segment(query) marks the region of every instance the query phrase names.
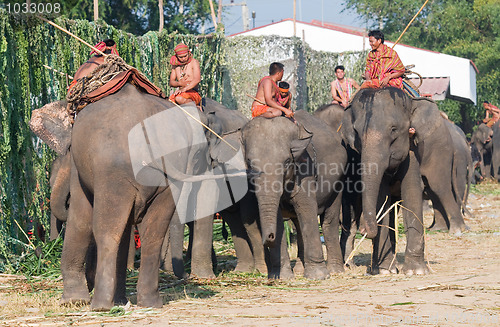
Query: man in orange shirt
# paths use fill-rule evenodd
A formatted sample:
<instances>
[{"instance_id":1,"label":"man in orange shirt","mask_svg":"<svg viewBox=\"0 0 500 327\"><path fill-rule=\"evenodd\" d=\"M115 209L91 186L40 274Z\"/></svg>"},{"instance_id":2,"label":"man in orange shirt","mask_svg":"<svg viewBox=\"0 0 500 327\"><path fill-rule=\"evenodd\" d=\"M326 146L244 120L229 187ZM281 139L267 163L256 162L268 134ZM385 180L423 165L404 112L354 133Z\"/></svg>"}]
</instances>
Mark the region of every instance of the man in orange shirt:
<instances>
[{"instance_id":1,"label":"man in orange shirt","mask_svg":"<svg viewBox=\"0 0 500 327\"><path fill-rule=\"evenodd\" d=\"M198 61L194 59L187 45L181 43L174 48L175 54L171 57L170 62L172 66L169 85L172 87L176 87L177 89L169 98L171 101L181 105L190 102L195 102L196 105L199 105L201 101L201 97L198 91L198 86L201 80L200 66Z\"/></svg>"},{"instance_id":2,"label":"man in orange shirt","mask_svg":"<svg viewBox=\"0 0 500 327\"><path fill-rule=\"evenodd\" d=\"M259 116L270 118L281 116L283 113L287 117L293 117L293 113L291 110L284 107L277 102L279 94L279 89L277 83L283 78L284 70L284 64L277 62L273 62L269 68L269 76L266 76L259 81L258 87L254 102L252 104L252 118Z\"/></svg>"},{"instance_id":3,"label":"man in orange shirt","mask_svg":"<svg viewBox=\"0 0 500 327\"><path fill-rule=\"evenodd\" d=\"M369 32L369 42L372 49L368 54L365 72L365 77L366 81L361 85L361 88L378 88L391 86L402 89L403 85L402 77L405 71L405 68L398 55L394 50L384 44L384 34L378 30L373 30Z\"/></svg>"}]
</instances>

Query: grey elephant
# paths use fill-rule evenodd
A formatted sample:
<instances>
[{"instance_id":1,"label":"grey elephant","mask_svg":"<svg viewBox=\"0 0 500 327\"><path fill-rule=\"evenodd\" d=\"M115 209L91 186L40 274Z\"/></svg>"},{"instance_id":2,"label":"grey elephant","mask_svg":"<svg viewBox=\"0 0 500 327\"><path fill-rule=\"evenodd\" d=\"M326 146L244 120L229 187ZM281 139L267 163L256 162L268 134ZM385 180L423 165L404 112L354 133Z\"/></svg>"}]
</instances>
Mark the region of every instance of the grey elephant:
<instances>
[{"instance_id":1,"label":"grey elephant","mask_svg":"<svg viewBox=\"0 0 500 327\"><path fill-rule=\"evenodd\" d=\"M414 114L411 99L401 90L395 88L365 89L358 92L345 112L343 117L341 130L345 143L360 155L360 174L363 187L362 196L363 219L361 221L360 231L373 241L371 274L397 272L394 264L395 246L392 232L387 226L393 226L387 215L381 221L377 221L377 215L385 203L390 204L401 197L405 209L403 213L407 242L404 265L401 270L407 274L424 274L428 272L424 257L424 239L422 213L422 193L420 167L415 151L410 148L409 126Z\"/></svg>"},{"instance_id":2,"label":"grey elephant","mask_svg":"<svg viewBox=\"0 0 500 327\"><path fill-rule=\"evenodd\" d=\"M192 189L208 196L196 202L210 200L210 193L197 183L218 178L210 175L192 175L199 172L206 172L210 164L208 157L208 146L204 135L193 133L194 122L184 114L171 108L172 104L159 98L139 92L133 85L126 84L120 91L86 107L79 115L73 127L71 155L72 161L70 184L71 201L61 262L64 289L61 302L88 302L90 298L85 283L84 268L85 254L93 236L97 245L97 265L94 294L91 304L92 310L109 310L114 304L126 301L125 292L126 265L131 226L140 222L141 246L141 263L137 288L137 302L139 306L161 307L163 303L158 290L158 274L161 246L174 211L184 210L177 201L186 201ZM169 126L169 120L161 120L168 125L156 128L159 114L175 118ZM176 150L166 155L160 141L176 146ZM184 185L188 181L194 185L185 192ZM231 178L239 176L231 173L220 177ZM185 108L196 115L198 108Z\"/></svg>"},{"instance_id":3,"label":"grey elephant","mask_svg":"<svg viewBox=\"0 0 500 327\"><path fill-rule=\"evenodd\" d=\"M70 152L59 156L53 161L50 174L50 185L51 189L50 204L51 215L50 228L50 240L53 240L57 238L62 229L63 224L67 219L69 206L70 194L69 189L70 185L69 181L70 177L71 159Z\"/></svg>"},{"instance_id":4,"label":"grey elephant","mask_svg":"<svg viewBox=\"0 0 500 327\"><path fill-rule=\"evenodd\" d=\"M492 166L493 144L492 139L494 134L492 129L483 123L478 126L478 127L473 133L471 139L471 145L476 147L479 153L480 157L480 169L482 177L489 178L492 174Z\"/></svg>"},{"instance_id":5,"label":"grey elephant","mask_svg":"<svg viewBox=\"0 0 500 327\"><path fill-rule=\"evenodd\" d=\"M420 171L427 191L435 209L435 221L430 228L437 230L448 230L452 234L460 234L467 228L461 210L462 196L454 196L460 192L457 188L454 192L453 184L457 185L454 172L458 169L460 156L465 156L466 154L460 154L460 149L463 145L463 139L453 127L450 122L443 118L434 101L424 98L416 98L412 100L413 112L411 119L411 125L416 131L414 138L417 158L420 164ZM469 160L465 159L461 167L468 164Z\"/></svg>"},{"instance_id":6,"label":"grey elephant","mask_svg":"<svg viewBox=\"0 0 500 327\"><path fill-rule=\"evenodd\" d=\"M246 196L237 203L221 212L221 216L230 228L237 258L237 265L234 271L251 272L256 268L261 272L266 272L267 268L264 261L262 242L252 243L250 239L258 239L259 230L242 222L250 220L241 218L248 215L251 211L247 209L256 203L244 204L246 210L241 212L241 202L252 201L250 196ZM212 234L213 216L194 221L190 225L190 241L188 251L188 256L191 260L191 275L203 278L214 278L215 255L212 245ZM204 112L210 125L215 127L225 140L236 148L240 148L240 129L249 121L244 115L235 110L231 110L211 99L205 99ZM164 243L162 253L162 267L168 271L173 271L178 278L187 277L184 269L183 254L184 225L175 216L169 228L168 236ZM221 142L211 149L211 159L224 161L229 159L235 152L225 142ZM216 136L211 133L207 135L215 144Z\"/></svg>"},{"instance_id":7,"label":"grey elephant","mask_svg":"<svg viewBox=\"0 0 500 327\"><path fill-rule=\"evenodd\" d=\"M293 277L283 235L282 210L289 216L295 216L298 223L298 231L302 238L303 248L304 277L321 279L328 275L328 271L335 272L344 271L338 235L338 225L341 201L342 183L342 169L346 162L346 154L339 135L333 134L325 123L302 110L295 112L296 124L286 117L279 117L271 119L260 117L251 120L242 130L242 139L246 161L252 184L259 207L260 226L262 231L262 240L267 247L271 247L271 266L270 277L289 278ZM328 256L328 269L325 265L317 222L317 215L320 215Z\"/></svg>"}]
</instances>

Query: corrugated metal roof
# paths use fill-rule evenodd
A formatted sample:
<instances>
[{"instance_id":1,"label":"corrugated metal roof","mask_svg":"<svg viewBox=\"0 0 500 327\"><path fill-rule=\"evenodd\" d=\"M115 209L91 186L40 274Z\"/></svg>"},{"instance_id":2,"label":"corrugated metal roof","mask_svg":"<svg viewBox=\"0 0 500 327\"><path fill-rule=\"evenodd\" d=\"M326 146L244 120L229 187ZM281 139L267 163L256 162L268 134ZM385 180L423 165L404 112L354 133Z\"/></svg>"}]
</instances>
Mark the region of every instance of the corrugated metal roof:
<instances>
[{"instance_id":1,"label":"corrugated metal roof","mask_svg":"<svg viewBox=\"0 0 500 327\"><path fill-rule=\"evenodd\" d=\"M446 97L448 92L450 81L450 77L424 77L422 80L422 85L419 87L420 95L430 97L434 100L444 100ZM417 86L420 82L420 78L410 78L411 82Z\"/></svg>"}]
</instances>

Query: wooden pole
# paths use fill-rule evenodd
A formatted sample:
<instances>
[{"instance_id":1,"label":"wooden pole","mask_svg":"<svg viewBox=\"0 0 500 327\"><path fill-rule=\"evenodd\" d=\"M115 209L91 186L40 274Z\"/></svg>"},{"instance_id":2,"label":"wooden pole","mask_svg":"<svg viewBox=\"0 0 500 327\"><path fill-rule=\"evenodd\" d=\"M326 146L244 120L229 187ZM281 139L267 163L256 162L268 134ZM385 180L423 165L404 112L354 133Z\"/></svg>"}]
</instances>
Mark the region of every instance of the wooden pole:
<instances>
[{"instance_id":1,"label":"wooden pole","mask_svg":"<svg viewBox=\"0 0 500 327\"><path fill-rule=\"evenodd\" d=\"M94 0L93 2L94 8L94 21L97 21L99 17L98 12L98 0Z\"/></svg>"},{"instance_id":2,"label":"wooden pole","mask_svg":"<svg viewBox=\"0 0 500 327\"><path fill-rule=\"evenodd\" d=\"M67 30L58 25L53 22L46 19L40 16L36 16L43 21L44 21L62 31L68 34L79 41L83 43L92 49L96 52L105 57L109 56L108 55L88 43L75 35Z\"/></svg>"},{"instance_id":3,"label":"wooden pole","mask_svg":"<svg viewBox=\"0 0 500 327\"><path fill-rule=\"evenodd\" d=\"M409 27L416 18L426 5L427 4L429 0L426 0L425 2L420 9L414 16L410 22L408 24L397 40L392 47L393 49L397 43L398 43Z\"/></svg>"},{"instance_id":4,"label":"wooden pole","mask_svg":"<svg viewBox=\"0 0 500 327\"><path fill-rule=\"evenodd\" d=\"M159 32L163 32L162 31L164 27L164 15L163 4L163 0L159 0Z\"/></svg>"},{"instance_id":5,"label":"wooden pole","mask_svg":"<svg viewBox=\"0 0 500 327\"><path fill-rule=\"evenodd\" d=\"M296 34L296 0L294 0L293 3L293 21L294 33L293 35L295 38Z\"/></svg>"},{"instance_id":6,"label":"wooden pole","mask_svg":"<svg viewBox=\"0 0 500 327\"><path fill-rule=\"evenodd\" d=\"M217 23L214 9L213 2L212 0L209 0L210 9L211 11L211 15L215 29L217 29Z\"/></svg>"}]
</instances>

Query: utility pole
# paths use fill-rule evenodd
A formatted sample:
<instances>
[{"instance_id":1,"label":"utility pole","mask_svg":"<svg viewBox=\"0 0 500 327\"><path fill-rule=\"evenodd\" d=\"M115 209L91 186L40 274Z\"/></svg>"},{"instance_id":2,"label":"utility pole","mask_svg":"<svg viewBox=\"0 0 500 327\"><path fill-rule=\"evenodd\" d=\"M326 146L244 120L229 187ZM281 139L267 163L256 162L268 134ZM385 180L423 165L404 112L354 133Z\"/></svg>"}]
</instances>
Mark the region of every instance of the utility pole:
<instances>
[{"instance_id":1,"label":"utility pole","mask_svg":"<svg viewBox=\"0 0 500 327\"><path fill-rule=\"evenodd\" d=\"M246 1L242 1L241 3L234 3L234 0L231 0L231 3L229 4L222 4L223 7L242 6L242 14L243 30L245 31L249 29L249 20L248 7ZM222 3L222 0L218 0L221 1Z\"/></svg>"},{"instance_id":2,"label":"utility pole","mask_svg":"<svg viewBox=\"0 0 500 327\"><path fill-rule=\"evenodd\" d=\"M253 30L255 28L255 24L256 12L254 11L252 11L252 15L253 25Z\"/></svg>"},{"instance_id":3,"label":"utility pole","mask_svg":"<svg viewBox=\"0 0 500 327\"><path fill-rule=\"evenodd\" d=\"M294 31L293 36L296 37L296 0L294 0L293 3L293 25Z\"/></svg>"}]
</instances>

